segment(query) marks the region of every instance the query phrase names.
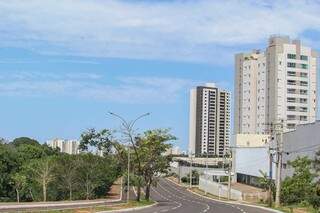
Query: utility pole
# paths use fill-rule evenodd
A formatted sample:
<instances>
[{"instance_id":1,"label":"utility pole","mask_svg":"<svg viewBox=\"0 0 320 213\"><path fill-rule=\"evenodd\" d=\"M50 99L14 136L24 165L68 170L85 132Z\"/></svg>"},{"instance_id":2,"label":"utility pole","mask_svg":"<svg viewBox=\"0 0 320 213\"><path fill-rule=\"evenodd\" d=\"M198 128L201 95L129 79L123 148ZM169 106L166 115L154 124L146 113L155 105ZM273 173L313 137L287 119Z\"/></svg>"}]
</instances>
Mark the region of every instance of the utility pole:
<instances>
[{"instance_id":1,"label":"utility pole","mask_svg":"<svg viewBox=\"0 0 320 213\"><path fill-rule=\"evenodd\" d=\"M283 119L281 119L280 122L265 124L270 126L270 131L272 139L276 142L275 143L276 147L274 148L276 152L276 179L275 181L276 185L276 189L275 206L278 207L280 206L280 202L281 184L282 163L283 145L283 132L284 128L283 123ZM269 187L271 197L272 195L271 189L272 173L272 161L273 157L271 153L269 147L270 157L270 169L269 173L270 179L270 185Z\"/></svg>"},{"instance_id":2,"label":"utility pole","mask_svg":"<svg viewBox=\"0 0 320 213\"><path fill-rule=\"evenodd\" d=\"M269 192L269 207L273 206L272 205L273 196L272 193L272 179L273 173L272 169L273 170L272 166L273 160L273 153L272 155L270 144L269 146L269 190L268 188Z\"/></svg>"},{"instance_id":3,"label":"utility pole","mask_svg":"<svg viewBox=\"0 0 320 213\"><path fill-rule=\"evenodd\" d=\"M229 201L231 198L231 181L232 173L231 175L232 169L232 153L231 148L230 146L229 155L224 155L224 162L223 166L225 171L225 174L229 175L228 176L228 186L227 197ZM225 165L227 161L228 162L228 166L226 169Z\"/></svg>"},{"instance_id":4,"label":"utility pole","mask_svg":"<svg viewBox=\"0 0 320 213\"><path fill-rule=\"evenodd\" d=\"M180 161L178 161L178 165L179 175L179 184L181 184L181 168Z\"/></svg>"},{"instance_id":5,"label":"utility pole","mask_svg":"<svg viewBox=\"0 0 320 213\"><path fill-rule=\"evenodd\" d=\"M207 195L207 190L208 184L207 186L208 180L208 175L209 177L208 172L208 152L207 150L206 157L206 166L205 175L206 173L205 177L206 181L205 188L205 195Z\"/></svg>"},{"instance_id":6,"label":"utility pole","mask_svg":"<svg viewBox=\"0 0 320 213\"><path fill-rule=\"evenodd\" d=\"M283 119L281 122L276 124L276 132L277 138L276 136L277 152L277 167L276 186L276 193L275 206L278 207L280 206L280 201L281 183L282 164L283 142ZM280 136L280 138L277 137Z\"/></svg>"},{"instance_id":7,"label":"utility pole","mask_svg":"<svg viewBox=\"0 0 320 213\"><path fill-rule=\"evenodd\" d=\"M192 187L192 152L190 155L190 162L189 166L190 164L189 169L189 186L190 190Z\"/></svg>"},{"instance_id":8,"label":"utility pole","mask_svg":"<svg viewBox=\"0 0 320 213\"><path fill-rule=\"evenodd\" d=\"M231 179L232 163L232 156L231 147L230 149L229 163L228 170L228 200L232 199L231 198Z\"/></svg>"}]
</instances>

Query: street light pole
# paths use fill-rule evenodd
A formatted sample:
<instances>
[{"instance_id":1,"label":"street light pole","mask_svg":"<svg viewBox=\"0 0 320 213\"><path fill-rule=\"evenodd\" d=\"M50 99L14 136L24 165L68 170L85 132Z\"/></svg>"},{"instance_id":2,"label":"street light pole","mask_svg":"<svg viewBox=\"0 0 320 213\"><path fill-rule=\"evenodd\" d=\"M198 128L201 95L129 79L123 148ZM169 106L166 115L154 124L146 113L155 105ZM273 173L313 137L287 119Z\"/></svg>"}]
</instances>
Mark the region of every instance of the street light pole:
<instances>
[{"instance_id":1,"label":"street light pole","mask_svg":"<svg viewBox=\"0 0 320 213\"><path fill-rule=\"evenodd\" d=\"M192 154L190 151L190 157L189 172L189 187L191 190L192 186Z\"/></svg>"},{"instance_id":2,"label":"street light pole","mask_svg":"<svg viewBox=\"0 0 320 213\"><path fill-rule=\"evenodd\" d=\"M129 176L130 172L130 146L128 145L128 157L127 172L127 203L129 203L130 197L130 174Z\"/></svg>"},{"instance_id":3,"label":"street light pole","mask_svg":"<svg viewBox=\"0 0 320 213\"><path fill-rule=\"evenodd\" d=\"M208 180L208 175L209 177L208 172L208 152L207 150L206 157L206 165L205 178L206 182L205 187L205 195L207 195Z\"/></svg>"},{"instance_id":4,"label":"street light pole","mask_svg":"<svg viewBox=\"0 0 320 213\"><path fill-rule=\"evenodd\" d=\"M140 119L146 116L150 115L150 113L146 113L139 116L134 120L130 122L127 122L124 118L117 114L112 112L109 112L109 114L115 117L116 117L122 121L122 126L128 131L128 135L130 138L131 141L132 139L132 134L133 128L136 122ZM128 145L128 156L127 173L127 203L129 202L130 198L130 145Z\"/></svg>"}]
</instances>

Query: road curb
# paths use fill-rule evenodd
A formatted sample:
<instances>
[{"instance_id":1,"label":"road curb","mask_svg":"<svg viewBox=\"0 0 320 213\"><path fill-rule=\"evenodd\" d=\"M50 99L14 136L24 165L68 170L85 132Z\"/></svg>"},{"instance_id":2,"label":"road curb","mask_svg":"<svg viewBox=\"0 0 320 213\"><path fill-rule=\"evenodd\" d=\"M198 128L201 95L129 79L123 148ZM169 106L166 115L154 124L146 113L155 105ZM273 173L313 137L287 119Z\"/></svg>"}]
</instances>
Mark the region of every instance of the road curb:
<instances>
[{"instance_id":1,"label":"road curb","mask_svg":"<svg viewBox=\"0 0 320 213\"><path fill-rule=\"evenodd\" d=\"M240 205L244 206L257 208L265 210L272 212L279 213L284 213L281 211L265 207L254 205L242 203L230 201L223 201L216 199L205 196L202 195L192 191L190 189L186 189L190 192L200 197L215 201L217 202L231 204ZM175 184L176 185L181 186L179 187L188 188L183 186L182 186L179 184L167 178L165 178L169 181Z\"/></svg>"},{"instance_id":2,"label":"road curb","mask_svg":"<svg viewBox=\"0 0 320 213\"><path fill-rule=\"evenodd\" d=\"M18 204L0 205L0 211L9 211L17 209L19 210L32 209L40 209L44 208L51 207L54 209L70 209L76 207L80 205L81 207L82 205L85 207L87 206L98 205L110 204L122 201L119 199L112 199L114 200L94 201L93 199L90 203L90 201L82 202L73 201L71 202L58 202L42 203Z\"/></svg>"},{"instance_id":3,"label":"road curb","mask_svg":"<svg viewBox=\"0 0 320 213\"><path fill-rule=\"evenodd\" d=\"M128 212L132 211L141 210L153 207L159 204L157 203L159 202L153 201L156 202L152 204L147 206L137 207L125 209L114 210L106 211L100 211L96 213L109 213L124 212Z\"/></svg>"}]
</instances>

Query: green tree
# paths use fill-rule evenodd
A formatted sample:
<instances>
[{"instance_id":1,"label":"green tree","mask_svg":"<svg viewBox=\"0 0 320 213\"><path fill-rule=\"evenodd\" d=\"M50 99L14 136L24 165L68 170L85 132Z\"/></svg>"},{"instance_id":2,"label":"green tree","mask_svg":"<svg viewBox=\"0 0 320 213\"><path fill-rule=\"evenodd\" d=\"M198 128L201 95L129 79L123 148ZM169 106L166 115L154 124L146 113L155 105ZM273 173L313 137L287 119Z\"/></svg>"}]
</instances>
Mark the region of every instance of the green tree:
<instances>
[{"instance_id":1,"label":"green tree","mask_svg":"<svg viewBox=\"0 0 320 213\"><path fill-rule=\"evenodd\" d=\"M318 150L315 154L315 156L312 162L313 169L314 169L317 182L316 183L313 192L314 192L309 198L309 203L316 209L320 209L320 150Z\"/></svg>"},{"instance_id":2,"label":"green tree","mask_svg":"<svg viewBox=\"0 0 320 213\"><path fill-rule=\"evenodd\" d=\"M83 151L88 151L90 147L94 147L103 152L104 155L108 155L110 153L114 143L112 131L107 129L102 129L101 131L97 131L94 129L88 129L88 130L81 134L81 138L80 142L79 149Z\"/></svg>"},{"instance_id":3,"label":"green tree","mask_svg":"<svg viewBox=\"0 0 320 213\"><path fill-rule=\"evenodd\" d=\"M271 195L269 195L269 205L271 205L274 197L275 197L276 190L274 181L271 180L273 179L270 179L266 172L264 172L261 170L259 170L260 173L262 177L260 179L259 177L259 181L260 187L267 191L271 189Z\"/></svg>"},{"instance_id":4,"label":"green tree","mask_svg":"<svg viewBox=\"0 0 320 213\"><path fill-rule=\"evenodd\" d=\"M74 188L78 183L78 169L80 165L80 160L78 156L76 155L63 154L58 158L56 160L55 167L56 165L56 170L55 170L57 178L57 182L64 191L67 190L69 200L73 200L73 192Z\"/></svg>"},{"instance_id":5,"label":"green tree","mask_svg":"<svg viewBox=\"0 0 320 213\"><path fill-rule=\"evenodd\" d=\"M33 139L26 137L21 137L14 139L12 143L11 143L12 145L17 147L21 145L27 145L25 144L29 145L40 146L39 142Z\"/></svg>"},{"instance_id":6,"label":"green tree","mask_svg":"<svg viewBox=\"0 0 320 213\"><path fill-rule=\"evenodd\" d=\"M142 168L142 174L143 182L145 185L145 197L148 201L150 197L150 190L152 185L156 180L156 175L159 174L168 173L169 164L171 160L171 156L167 156L163 155L167 149L171 148L171 146L168 142L176 139L177 138L170 134L168 129L157 129L155 130L151 130L144 132L144 134L136 139L137 150L137 154L140 156L140 160Z\"/></svg>"},{"instance_id":7,"label":"green tree","mask_svg":"<svg viewBox=\"0 0 320 213\"><path fill-rule=\"evenodd\" d=\"M16 193L17 201L19 204L20 200L20 192L25 189L27 181L26 176L20 173L15 173L12 177L12 179Z\"/></svg>"},{"instance_id":8,"label":"green tree","mask_svg":"<svg viewBox=\"0 0 320 213\"><path fill-rule=\"evenodd\" d=\"M292 177L288 177L283 181L281 191L281 200L286 204L301 203L299 202L305 201L309 197L313 190L314 186L312 182L314 178L314 174L311 173L311 160L306 157L298 157L298 158L291 162L289 162L289 165L293 167L294 171L294 173Z\"/></svg>"},{"instance_id":9,"label":"green tree","mask_svg":"<svg viewBox=\"0 0 320 213\"><path fill-rule=\"evenodd\" d=\"M5 144L6 142L6 140L4 138L0 137L0 144Z\"/></svg>"},{"instance_id":10,"label":"green tree","mask_svg":"<svg viewBox=\"0 0 320 213\"><path fill-rule=\"evenodd\" d=\"M16 150L12 147L6 144L0 144L0 200L3 201L9 201L15 199L15 194L13 186L11 183L11 177L14 173L18 172L17 170L19 167L19 163L17 160L17 154Z\"/></svg>"},{"instance_id":11,"label":"green tree","mask_svg":"<svg viewBox=\"0 0 320 213\"><path fill-rule=\"evenodd\" d=\"M81 156L81 161L79 169L79 179L82 184L81 184L84 188L85 193L85 197L87 200L91 199L94 191L101 183L100 181L101 181L98 176L99 171L98 167L101 162L99 161L99 157L94 155L90 153Z\"/></svg>"},{"instance_id":12,"label":"green tree","mask_svg":"<svg viewBox=\"0 0 320 213\"><path fill-rule=\"evenodd\" d=\"M26 166L26 170L28 173L31 180L41 186L42 190L43 197L43 201L46 202L47 200L47 196L48 184L52 182L54 180L55 176L54 172L55 164L54 166L55 160L55 158L51 157L45 157L47 158L42 158L34 160L33 160L28 164Z\"/></svg>"},{"instance_id":13,"label":"green tree","mask_svg":"<svg viewBox=\"0 0 320 213\"><path fill-rule=\"evenodd\" d=\"M315 154L315 156L312 162L312 164L317 176L320 177L320 150L318 150ZM318 179L318 183L320 184L320 179Z\"/></svg>"}]
</instances>

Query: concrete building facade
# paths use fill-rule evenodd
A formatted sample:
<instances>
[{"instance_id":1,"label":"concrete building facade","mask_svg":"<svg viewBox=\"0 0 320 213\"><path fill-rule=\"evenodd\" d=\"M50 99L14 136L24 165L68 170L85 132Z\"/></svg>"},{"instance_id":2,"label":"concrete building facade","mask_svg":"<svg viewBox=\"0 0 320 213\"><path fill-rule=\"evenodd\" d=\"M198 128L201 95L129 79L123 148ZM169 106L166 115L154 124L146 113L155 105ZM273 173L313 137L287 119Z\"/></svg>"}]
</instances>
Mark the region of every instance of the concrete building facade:
<instances>
[{"instance_id":1,"label":"concrete building facade","mask_svg":"<svg viewBox=\"0 0 320 213\"><path fill-rule=\"evenodd\" d=\"M282 181L286 177L293 175L294 171L289 162L293 161L299 157L307 157L311 160L314 160L316 151L320 151L320 120L315 122L306 124L298 125L295 130L287 132L283 134L283 151L282 172L281 177ZM233 148L233 169L236 175L234 181L251 185L258 186L259 184L258 178L262 176L261 172L265 173L269 175L270 170L270 149L268 145L258 147L240 146ZM275 179L276 175L276 165L275 161L277 157L273 151L271 151L273 153L272 162L272 178Z\"/></svg>"},{"instance_id":2,"label":"concrete building facade","mask_svg":"<svg viewBox=\"0 0 320 213\"><path fill-rule=\"evenodd\" d=\"M47 141L47 143L50 147L55 148L59 148L60 152L62 152L70 154L79 154L79 141L75 140L56 139L55 139Z\"/></svg>"},{"instance_id":3,"label":"concrete building facade","mask_svg":"<svg viewBox=\"0 0 320 213\"><path fill-rule=\"evenodd\" d=\"M270 135L262 134L235 134L237 135L233 135L233 145L236 147L259 147L268 145L270 140Z\"/></svg>"},{"instance_id":4,"label":"concrete building facade","mask_svg":"<svg viewBox=\"0 0 320 213\"><path fill-rule=\"evenodd\" d=\"M284 130L287 131L295 129L296 125L314 122L316 117L317 103L316 97L317 71L317 53L309 47L303 46L299 40L295 40L291 41L289 37L274 36L269 39L268 46L265 51L261 51L255 50L249 53L240 53L235 56L235 102L234 133L257 134L269 134L269 128L268 124L281 121L284 121Z\"/></svg>"},{"instance_id":5,"label":"concrete building facade","mask_svg":"<svg viewBox=\"0 0 320 213\"><path fill-rule=\"evenodd\" d=\"M218 88L213 84L207 84L204 86L199 86L191 90L190 95L190 108L189 153L198 156L207 154L211 156L224 156L228 151L230 139L230 93Z\"/></svg>"}]
</instances>

